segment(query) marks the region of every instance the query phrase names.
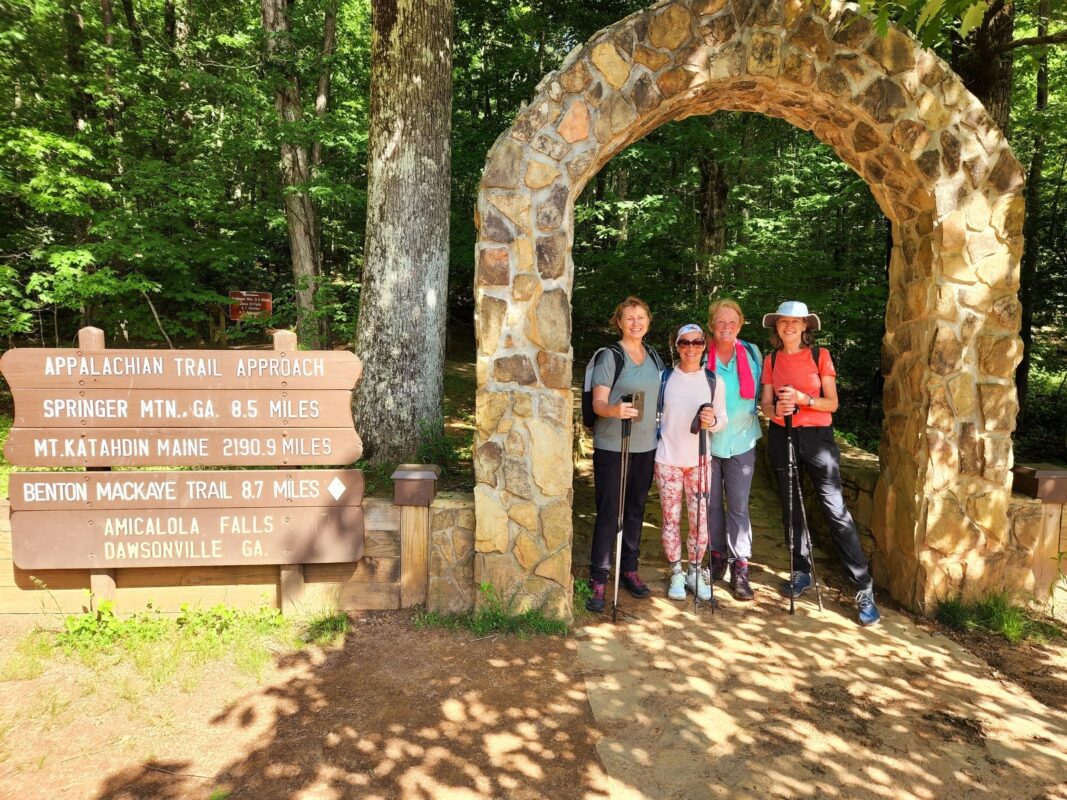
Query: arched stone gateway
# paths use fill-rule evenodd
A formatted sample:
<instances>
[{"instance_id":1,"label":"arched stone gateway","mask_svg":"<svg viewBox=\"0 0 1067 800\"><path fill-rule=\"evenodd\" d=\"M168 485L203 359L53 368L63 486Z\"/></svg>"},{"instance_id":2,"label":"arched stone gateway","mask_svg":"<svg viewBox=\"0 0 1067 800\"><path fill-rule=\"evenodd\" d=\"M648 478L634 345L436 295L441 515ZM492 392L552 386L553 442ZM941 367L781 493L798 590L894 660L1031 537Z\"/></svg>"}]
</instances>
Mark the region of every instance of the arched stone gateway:
<instances>
[{"instance_id":1,"label":"arched stone gateway","mask_svg":"<svg viewBox=\"0 0 1067 800\"><path fill-rule=\"evenodd\" d=\"M478 355L477 433L475 439L477 581L490 581L501 595L564 617L570 616L572 462L571 317L573 202L589 179L620 150L667 121L723 110L752 111L782 118L815 134L866 180L892 226L893 242L882 366L886 377L880 482L874 511L876 580L912 609L929 610L934 599L956 591L1022 585L1033 560L1024 543L1008 540L1007 512L1017 399L1012 374L1021 353L1017 293L1023 219L1023 173L1000 131L948 67L905 32L892 28L883 39L853 9L836 4L830 13L808 0L672 0L638 13L598 33L538 85L536 97L492 147L477 201L476 300Z\"/></svg>"}]
</instances>

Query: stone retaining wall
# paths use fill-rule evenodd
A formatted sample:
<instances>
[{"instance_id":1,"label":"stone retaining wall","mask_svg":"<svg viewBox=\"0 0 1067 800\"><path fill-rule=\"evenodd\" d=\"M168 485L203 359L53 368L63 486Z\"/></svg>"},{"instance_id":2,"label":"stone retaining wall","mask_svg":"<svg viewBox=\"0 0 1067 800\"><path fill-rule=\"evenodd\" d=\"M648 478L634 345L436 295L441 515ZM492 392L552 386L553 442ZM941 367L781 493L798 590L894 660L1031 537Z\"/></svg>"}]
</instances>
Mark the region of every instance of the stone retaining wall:
<instances>
[{"instance_id":1,"label":"stone retaining wall","mask_svg":"<svg viewBox=\"0 0 1067 800\"><path fill-rule=\"evenodd\" d=\"M1067 550L1067 515L1063 504L1047 503L1014 492L1010 498L1002 529L995 532L996 539L1003 543L1001 555L969 550L943 559L941 568L952 571L958 577L955 585L966 600L1000 590L1008 591L1020 599L1032 600L1044 606L1057 585L1067 592L1067 583L1061 575L1059 554ZM861 543L871 562L875 583L881 587L888 587L894 579L892 568L896 562L880 549L873 533L875 502L880 474L877 456L839 441L843 495L859 530ZM824 520L816 504L809 484L805 481L805 506L815 543L828 551L832 550Z\"/></svg>"},{"instance_id":2,"label":"stone retaining wall","mask_svg":"<svg viewBox=\"0 0 1067 800\"><path fill-rule=\"evenodd\" d=\"M430 551L427 608L430 612L447 613L461 613L471 610L474 606L476 595L474 568L475 547L474 542L475 517L474 510L474 495L470 493L441 492L430 505Z\"/></svg>"}]
</instances>

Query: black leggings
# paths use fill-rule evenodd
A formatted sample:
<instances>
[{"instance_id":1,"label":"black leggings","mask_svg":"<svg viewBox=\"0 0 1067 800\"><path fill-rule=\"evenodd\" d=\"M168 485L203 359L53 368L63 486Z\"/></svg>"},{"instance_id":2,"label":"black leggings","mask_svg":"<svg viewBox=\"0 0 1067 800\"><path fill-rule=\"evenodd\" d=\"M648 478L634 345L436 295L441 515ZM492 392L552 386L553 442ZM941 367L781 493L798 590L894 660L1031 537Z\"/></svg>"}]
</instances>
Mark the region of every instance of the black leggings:
<instances>
[{"instance_id":1,"label":"black leggings","mask_svg":"<svg viewBox=\"0 0 1067 800\"><path fill-rule=\"evenodd\" d=\"M593 580L606 583L612 565L612 552L618 530L619 497L621 477L621 452L596 449L593 454L596 512L591 552L590 575ZM652 482L656 450L630 454L624 511L623 538L621 553L621 572L637 570L646 499Z\"/></svg>"},{"instance_id":2,"label":"black leggings","mask_svg":"<svg viewBox=\"0 0 1067 800\"><path fill-rule=\"evenodd\" d=\"M872 584L867 559L860 545L856 525L843 499L840 474L840 453L833 436L833 430L831 426L794 427L797 464L810 478L834 545L848 579L856 589L866 589ZM769 457L778 479L784 526L788 526L787 502L789 498L790 484L788 473L787 430L782 426L771 423L769 439ZM799 494L793 497L793 570L810 572L809 553L807 548Z\"/></svg>"}]
</instances>

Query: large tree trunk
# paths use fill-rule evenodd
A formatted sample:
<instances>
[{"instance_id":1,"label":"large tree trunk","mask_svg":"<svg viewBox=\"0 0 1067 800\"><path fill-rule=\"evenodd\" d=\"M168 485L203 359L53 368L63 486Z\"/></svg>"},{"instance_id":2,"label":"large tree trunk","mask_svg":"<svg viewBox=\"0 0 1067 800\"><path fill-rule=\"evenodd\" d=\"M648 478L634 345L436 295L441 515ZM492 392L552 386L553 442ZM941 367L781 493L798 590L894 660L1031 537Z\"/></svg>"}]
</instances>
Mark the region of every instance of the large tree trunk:
<instances>
[{"instance_id":1,"label":"large tree trunk","mask_svg":"<svg viewBox=\"0 0 1067 800\"><path fill-rule=\"evenodd\" d=\"M421 435L440 432L442 380L447 302L449 219L452 26L452 0L373 0L367 227L357 347L365 366L355 405L356 421L369 458L376 463L393 463L414 457Z\"/></svg>"},{"instance_id":2,"label":"large tree trunk","mask_svg":"<svg viewBox=\"0 0 1067 800\"><path fill-rule=\"evenodd\" d=\"M1014 29L1014 0L1000 0L993 4L982 23L972 35L969 47L957 47L954 53L953 66L965 85L983 104L992 119L1006 136L1010 133L1011 98L1014 51L1003 47L1012 41Z\"/></svg>"},{"instance_id":3,"label":"large tree trunk","mask_svg":"<svg viewBox=\"0 0 1067 800\"><path fill-rule=\"evenodd\" d=\"M283 126L280 167L284 194L284 205L289 234L297 316L297 331L301 342L311 347L323 346L320 323L315 319L315 295L321 270L321 258L317 212L308 190L311 173L311 161L306 147L290 140L284 128L296 126L303 117L288 17L288 0L261 0L262 21L266 35L266 56L275 89L275 106L279 121Z\"/></svg>"},{"instance_id":4,"label":"large tree trunk","mask_svg":"<svg viewBox=\"0 0 1067 800\"><path fill-rule=\"evenodd\" d=\"M1033 316L1033 295L1039 251L1038 241L1041 224L1041 195L1040 188L1045 152L1045 138L1041 126L1037 126L1026 186L1026 218L1024 226L1024 249L1022 258L1020 283L1021 325L1020 335L1023 342L1023 356L1016 371L1016 384L1021 416L1026 410L1029 372L1031 360ZM1048 49L1040 52L1036 82L1036 110L1039 116L1046 111L1048 103ZM1050 0L1041 0L1038 12L1038 37L1047 35L1050 6Z\"/></svg>"}]
</instances>

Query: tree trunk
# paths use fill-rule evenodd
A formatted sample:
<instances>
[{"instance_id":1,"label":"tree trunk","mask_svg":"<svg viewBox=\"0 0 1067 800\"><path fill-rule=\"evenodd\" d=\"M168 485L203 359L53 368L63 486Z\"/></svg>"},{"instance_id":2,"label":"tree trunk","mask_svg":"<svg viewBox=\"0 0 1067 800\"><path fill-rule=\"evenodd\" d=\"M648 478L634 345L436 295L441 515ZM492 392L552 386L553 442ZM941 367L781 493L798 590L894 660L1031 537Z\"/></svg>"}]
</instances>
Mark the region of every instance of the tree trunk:
<instances>
[{"instance_id":1,"label":"tree trunk","mask_svg":"<svg viewBox=\"0 0 1067 800\"><path fill-rule=\"evenodd\" d=\"M1033 295L1039 252L1039 235L1041 227L1041 195L1040 188L1045 152L1045 138L1042 127L1039 123L1034 138L1033 149L1026 185L1026 217L1024 227L1024 247L1020 270L1021 337L1023 344L1023 356L1016 370L1016 382L1020 416L1024 415L1027 407L1028 382L1032 347L1033 305ZM1039 118L1043 116L1048 104L1048 49L1040 52L1036 82L1036 110ZM1050 0L1041 0L1038 12L1038 37L1047 35L1050 6Z\"/></svg>"},{"instance_id":2,"label":"tree trunk","mask_svg":"<svg viewBox=\"0 0 1067 800\"><path fill-rule=\"evenodd\" d=\"M115 117L118 100L114 90L114 71L111 65L114 37L113 27L114 21L113 9L111 0L100 0L103 40L105 51L104 82L104 89L106 100L104 111L105 130L109 138L114 139L116 130Z\"/></svg>"},{"instance_id":3,"label":"tree trunk","mask_svg":"<svg viewBox=\"0 0 1067 800\"><path fill-rule=\"evenodd\" d=\"M85 33L85 26L79 0L68 0L64 7L64 26L65 30L64 53L66 65L69 70L73 84L69 98L69 105L74 135L85 129L89 117L92 112L92 99L86 91L83 82L87 73L82 49Z\"/></svg>"},{"instance_id":4,"label":"tree trunk","mask_svg":"<svg viewBox=\"0 0 1067 800\"><path fill-rule=\"evenodd\" d=\"M322 61L315 103L315 117L321 122L324 118L328 109L328 105L331 76L332 59L336 48L336 25L338 0L329 0L324 13L324 25ZM322 158L321 134L316 136L312 148L312 166L316 171L321 164Z\"/></svg>"},{"instance_id":5,"label":"tree trunk","mask_svg":"<svg viewBox=\"0 0 1067 800\"><path fill-rule=\"evenodd\" d=\"M421 436L441 433L442 377L446 324L450 193L450 137L452 33L452 0L372 0L371 81L367 221L363 282L356 347L365 365L355 404L356 421L369 458L375 463L393 463L415 457Z\"/></svg>"},{"instance_id":6,"label":"tree trunk","mask_svg":"<svg viewBox=\"0 0 1067 800\"><path fill-rule=\"evenodd\" d=\"M122 4L127 26L130 33L131 46L136 57L139 62L143 60L143 42L139 25L136 18L132 0L122 0Z\"/></svg>"},{"instance_id":7,"label":"tree trunk","mask_svg":"<svg viewBox=\"0 0 1067 800\"><path fill-rule=\"evenodd\" d=\"M261 0L262 21L266 35L266 53L268 68L274 81L276 113L283 128L282 135L280 169L284 193L284 204L290 243L298 333L301 343L314 348L323 346L320 325L315 318L315 295L321 270L321 258L317 212L308 190L308 184L311 178L311 164L307 147L289 140L293 130L303 119L299 84L293 63L295 59L287 14L289 0Z\"/></svg>"},{"instance_id":8,"label":"tree trunk","mask_svg":"<svg viewBox=\"0 0 1067 800\"><path fill-rule=\"evenodd\" d=\"M1000 49L1012 40L1014 29L1014 0L1005 0L999 7L987 14L983 22L972 35L969 47L954 48L953 67L962 80L967 89L981 101L992 119L1007 137L1010 131L1011 98L1014 51Z\"/></svg>"}]
</instances>

